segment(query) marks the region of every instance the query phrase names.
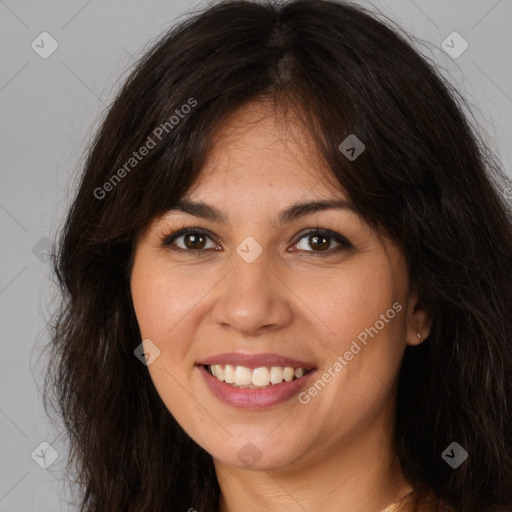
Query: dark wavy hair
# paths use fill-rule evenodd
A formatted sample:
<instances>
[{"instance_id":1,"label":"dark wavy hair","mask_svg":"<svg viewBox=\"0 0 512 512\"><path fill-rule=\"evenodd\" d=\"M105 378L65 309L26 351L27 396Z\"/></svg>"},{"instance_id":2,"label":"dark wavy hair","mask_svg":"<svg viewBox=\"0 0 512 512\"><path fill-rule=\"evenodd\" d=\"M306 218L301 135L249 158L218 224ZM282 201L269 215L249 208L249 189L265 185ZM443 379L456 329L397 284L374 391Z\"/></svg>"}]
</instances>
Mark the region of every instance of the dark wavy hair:
<instances>
[{"instance_id":1,"label":"dark wavy hair","mask_svg":"<svg viewBox=\"0 0 512 512\"><path fill-rule=\"evenodd\" d=\"M396 410L395 445L404 474L414 490L427 490L458 512L512 510L512 215L502 191L511 184L478 128L467 102L436 70L436 64L413 46L417 41L387 19L348 2L300 0L285 2L225 1L190 14L161 38L142 57L112 103L90 147L77 191L60 234L54 268L62 296L51 326L51 363L46 376L44 404L62 419L70 441L69 469L76 472L75 484L80 490L80 511L92 512L216 511L220 492L211 456L182 430L157 394L146 367L133 354L142 339L131 300L130 275L135 241L152 220L175 205L197 179L221 121L248 102L266 99L296 112L329 169L332 183L342 185L359 212L372 227L398 244L406 257L410 281L433 322L429 338L417 347L407 346L400 372ZM454 440L467 450L470 458L454 470L440 456ZM367 146L356 160L349 160L337 146L353 133ZM144 157L138 149L155 143Z\"/></svg>"}]
</instances>

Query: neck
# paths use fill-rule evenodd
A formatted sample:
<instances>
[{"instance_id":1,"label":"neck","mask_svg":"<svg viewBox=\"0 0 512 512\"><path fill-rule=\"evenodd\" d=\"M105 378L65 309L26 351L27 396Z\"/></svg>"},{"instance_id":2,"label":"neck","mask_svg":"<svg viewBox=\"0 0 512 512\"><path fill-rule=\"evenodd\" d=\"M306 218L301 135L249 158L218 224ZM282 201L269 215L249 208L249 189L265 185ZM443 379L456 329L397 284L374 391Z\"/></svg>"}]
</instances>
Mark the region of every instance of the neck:
<instances>
[{"instance_id":1,"label":"neck","mask_svg":"<svg viewBox=\"0 0 512 512\"><path fill-rule=\"evenodd\" d=\"M395 455L390 435L383 435L382 425L362 433L360 432L336 446L326 442L321 453L317 446L309 453L282 468L257 471L235 468L218 460L214 460L221 493L219 512L233 512L241 510L259 512L281 510L302 512L312 510L319 510L343 512L357 512L380 511L401 498L412 489L404 478Z\"/></svg>"}]
</instances>

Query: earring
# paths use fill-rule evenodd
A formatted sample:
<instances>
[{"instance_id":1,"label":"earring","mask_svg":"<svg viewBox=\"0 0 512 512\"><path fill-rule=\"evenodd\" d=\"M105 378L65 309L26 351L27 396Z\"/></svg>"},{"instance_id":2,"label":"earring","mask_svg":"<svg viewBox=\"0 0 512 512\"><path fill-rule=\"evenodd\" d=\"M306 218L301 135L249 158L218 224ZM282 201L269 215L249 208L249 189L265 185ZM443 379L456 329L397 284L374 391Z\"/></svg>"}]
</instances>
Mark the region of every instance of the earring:
<instances>
[{"instance_id":1,"label":"earring","mask_svg":"<svg viewBox=\"0 0 512 512\"><path fill-rule=\"evenodd\" d=\"M421 339L421 335L418 331L417 335L419 339Z\"/></svg>"}]
</instances>

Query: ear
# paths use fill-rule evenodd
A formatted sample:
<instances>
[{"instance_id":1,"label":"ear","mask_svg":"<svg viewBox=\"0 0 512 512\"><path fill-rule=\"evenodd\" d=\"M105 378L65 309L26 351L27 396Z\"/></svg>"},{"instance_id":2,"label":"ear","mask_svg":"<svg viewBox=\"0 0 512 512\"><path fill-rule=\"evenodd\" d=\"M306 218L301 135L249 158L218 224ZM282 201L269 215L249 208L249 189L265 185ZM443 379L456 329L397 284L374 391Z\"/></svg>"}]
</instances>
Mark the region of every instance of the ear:
<instances>
[{"instance_id":1,"label":"ear","mask_svg":"<svg viewBox=\"0 0 512 512\"><path fill-rule=\"evenodd\" d=\"M408 302L407 313L407 332L406 341L407 345L415 346L420 344L427 338L430 333L431 324L431 320L428 316L423 306L419 300L416 292L411 292Z\"/></svg>"}]
</instances>

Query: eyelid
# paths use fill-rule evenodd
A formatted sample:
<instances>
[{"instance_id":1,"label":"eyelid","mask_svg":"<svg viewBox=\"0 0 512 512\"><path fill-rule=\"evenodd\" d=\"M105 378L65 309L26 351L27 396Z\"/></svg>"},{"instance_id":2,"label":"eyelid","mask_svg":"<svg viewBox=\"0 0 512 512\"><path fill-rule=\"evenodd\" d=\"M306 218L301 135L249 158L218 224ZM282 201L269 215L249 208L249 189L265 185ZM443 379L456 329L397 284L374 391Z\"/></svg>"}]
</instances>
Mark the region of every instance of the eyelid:
<instances>
[{"instance_id":1,"label":"eyelid","mask_svg":"<svg viewBox=\"0 0 512 512\"><path fill-rule=\"evenodd\" d=\"M187 234L192 233L200 234L209 238L212 242L217 243L216 240L217 238L209 231L201 228L189 227L184 227L171 232L173 233L166 234L161 238L161 242L162 246L167 247L171 246L175 240ZM195 249L183 249L179 247L175 247L176 250L184 252L197 253L206 252L206 249L193 250Z\"/></svg>"},{"instance_id":2,"label":"eyelid","mask_svg":"<svg viewBox=\"0 0 512 512\"><path fill-rule=\"evenodd\" d=\"M323 228L317 226L305 229L301 231L295 236L295 240L293 246L297 245L303 238L313 234L318 234L327 236L335 241L339 246L325 251L308 251L300 249L298 251L318 255L332 255L343 249L350 249L354 247L351 242L342 235L336 232ZM172 246L174 241L182 236L192 233L200 234L205 236L218 245L219 238L215 236L208 230L202 228L190 227L183 227L161 237L161 245L164 247ZM195 254L202 253L206 253L213 249L185 249L175 246L173 250Z\"/></svg>"},{"instance_id":3,"label":"eyelid","mask_svg":"<svg viewBox=\"0 0 512 512\"><path fill-rule=\"evenodd\" d=\"M335 253L339 249L349 249L354 247L349 240L342 235L338 233L328 229L317 227L313 227L311 228L307 228L298 233L296 240L292 245L297 245L302 239L313 234L317 234L324 235L336 241L339 245L333 249L330 249L326 251L303 251L305 252L315 254L331 254Z\"/></svg>"}]
</instances>

